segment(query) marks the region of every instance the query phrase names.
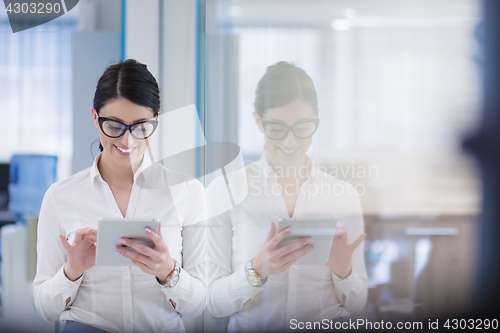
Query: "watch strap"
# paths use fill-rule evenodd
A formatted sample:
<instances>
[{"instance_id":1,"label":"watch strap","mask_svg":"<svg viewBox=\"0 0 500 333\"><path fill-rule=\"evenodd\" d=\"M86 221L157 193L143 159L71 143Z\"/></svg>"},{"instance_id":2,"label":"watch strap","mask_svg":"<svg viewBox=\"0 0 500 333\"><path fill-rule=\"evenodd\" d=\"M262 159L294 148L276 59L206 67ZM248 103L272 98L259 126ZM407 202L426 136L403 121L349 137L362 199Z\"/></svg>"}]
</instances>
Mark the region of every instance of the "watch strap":
<instances>
[{"instance_id":1,"label":"watch strap","mask_svg":"<svg viewBox=\"0 0 500 333\"><path fill-rule=\"evenodd\" d=\"M265 277L267 278L262 279L258 272L253 268L253 263L252 265L253 258L249 260L248 260L245 266L245 271L247 275L247 280L251 285L255 287L259 287L265 284L268 278L268 276ZM248 281L249 274L257 278L258 282L259 283L255 286Z\"/></svg>"},{"instance_id":2,"label":"watch strap","mask_svg":"<svg viewBox=\"0 0 500 333\"><path fill-rule=\"evenodd\" d=\"M174 268L171 272L167 277L165 284L162 284L158 278L159 277L156 277L156 281L164 288L173 288L178 282L178 281L173 285L171 285L172 280L175 276L180 275L181 270L181 266L174 258Z\"/></svg>"}]
</instances>

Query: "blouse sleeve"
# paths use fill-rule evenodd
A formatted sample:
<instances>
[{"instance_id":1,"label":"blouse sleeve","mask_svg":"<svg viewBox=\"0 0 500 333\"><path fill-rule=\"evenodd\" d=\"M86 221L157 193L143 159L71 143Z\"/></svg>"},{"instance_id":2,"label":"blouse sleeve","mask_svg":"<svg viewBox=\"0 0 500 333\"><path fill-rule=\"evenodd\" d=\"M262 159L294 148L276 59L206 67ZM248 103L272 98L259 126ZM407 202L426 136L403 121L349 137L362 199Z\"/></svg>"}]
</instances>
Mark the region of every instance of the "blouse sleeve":
<instances>
[{"instance_id":1,"label":"blouse sleeve","mask_svg":"<svg viewBox=\"0 0 500 333\"><path fill-rule=\"evenodd\" d=\"M226 183L223 177L219 177L210 184L210 194L207 198L210 219L207 220L207 234L210 241L208 245L208 279L209 283L208 292L208 302L207 306L209 310L215 317L220 318L232 315L237 312L241 311L246 303L263 289L260 287L253 287L247 281L244 267L232 267L233 213L234 206L231 203ZM244 183L240 183L241 179L235 181L236 186L231 186L233 197L236 193L240 193L235 196L241 195L240 190L245 188L246 182L246 176ZM229 174L228 178L232 178Z\"/></svg>"},{"instance_id":2,"label":"blouse sleeve","mask_svg":"<svg viewBox=\"0 0 500 333\"><path fill-rule=\"evenodd\" d=\"M41 208L38 222L37 241L37 272L33 283L34 291L34 299L35 305L40 316L49 321L55 321L59 319L60 314L70 306L76 298L83 276L74 282L68 279L64 274L63 267L67 259L67 255L58 235L64 235L57 207L53 195L53 188L51 187L45 194Z\"/></svg>"},{"instance_id":3,"label":"blouse sleeve","mask_svg":"<svg viewBox=\"0 0 500 333\"><path fill-rule=\"evenodd\" d=\"M232 273L231 266L232 242L231 212L227 212L209 220L207 226L210 243L208 255L209 274L208 303L207 307L212 314L218 318L229 316L243 309L244 305L263 289L260 287L253 287L247 282L244 267L241 267Z\"/></svg>"},{"instance_id":4,"label":"blouse sleeve","mask_svg":"<svg viewBox=\"0 0 500 333\"><path fill-rule=\"evenodd\" d=\"M203 311L207 302L206 261L207 243L204 217L205 211L205 204L204 189L200 182L196 180L191 180L186 183L186 192L184 208L181 214L183 227L182 234L183 241L182 262L182 267L178 283L172 288L161 288L165 295L171 302L177 312L188 317L198 317Z\"/></svg>"},{"instance_id":5,"label":"blouse sleeve","mask_svg":"<svg viewBox=\"0 0 500 333\"><path fill-rule=\"evenodd\" d=\"M364 240L354 251L352 259L352 270L350 275L346 279L341 279L332 272L332 276L334 292L339 302L348 312L350 317L359 313L365 306L367 298L367 283L368 279L364 259ZM359 199L357 195L351 195L351 198L349 207L344 213L340 215L339 223L347 229L348 238L348 242L351 243L360 235L364 232L364 224ZM353 188L350 193L356 193Z\"/></svg>"}]
</instances>

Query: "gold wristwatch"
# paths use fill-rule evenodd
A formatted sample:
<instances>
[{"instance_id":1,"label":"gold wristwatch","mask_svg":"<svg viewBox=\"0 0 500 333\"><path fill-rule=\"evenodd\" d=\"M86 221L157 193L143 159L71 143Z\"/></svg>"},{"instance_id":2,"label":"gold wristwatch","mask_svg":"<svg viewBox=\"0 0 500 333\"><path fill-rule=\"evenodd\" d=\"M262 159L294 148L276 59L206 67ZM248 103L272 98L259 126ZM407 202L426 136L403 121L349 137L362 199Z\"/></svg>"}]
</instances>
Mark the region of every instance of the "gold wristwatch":
<instances>
[{"instance_id":1,"label":"gold wristwatch","mask_svg":"<svg viewBox=\"0 0 500 333\"><path fill-rule=\"evenodd\" d=\"M268 277L266 275L266 278L262 279L260 275L254 270L252 263L253 258L249 260L248 260L245 266L245 270L247 278L248 283L254 287L259 287L265 284L266 282Z\"/></svg>"},{"instance_id":2,"label":"gold wristwatch","mask_svg":"<svg viewBox=\"0 0 500 333\"><path fill-rule=\"evenodd\" d=\"M175 259L174 261L175 265L173 270L167 277L166 282L167 283L163 284L159 281L158 277L156 277L156 281L164 288L172 288L178 283L180 275L181 270L181 266Z\"/></svg>"}]
</instances>

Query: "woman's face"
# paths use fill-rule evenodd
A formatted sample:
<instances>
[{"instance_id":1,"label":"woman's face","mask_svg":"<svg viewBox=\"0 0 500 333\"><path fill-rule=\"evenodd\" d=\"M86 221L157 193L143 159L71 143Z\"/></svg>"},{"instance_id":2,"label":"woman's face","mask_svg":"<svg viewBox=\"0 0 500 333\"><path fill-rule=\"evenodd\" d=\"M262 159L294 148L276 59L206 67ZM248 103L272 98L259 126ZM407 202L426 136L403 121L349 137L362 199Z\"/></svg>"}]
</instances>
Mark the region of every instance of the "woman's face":
<instances>
[{"instance_id":1,"label":"woman's face","mask_svg":"<svg viewBox=\"0 0 500 333\"><path fill-rule=\"evenodd\" d=\"M287 126L293 126L300 122L307 120L316 119L317 115L310 105L300 100L296 100L286 105L280 107L269 109L265 111L261 120L257 113L254 112L254 119L259 129L264 135L266 150L268 161L271 165L303 165L305 162L305 155L312 142L312 136L305 139L297 138L291 130L283 139L277 140L270 139L265 133L262 121L270 121L283 124Z\"/></svg>"},{"instance_id":2,"label":"woman's face","mask_svg":"<svg viewBox=\"0 0 500 333\"><path fill-rule=\"evenodd\" d=\"M101 144L103 147L103 158L108 161L117 166L138 166L142 160L143 155L149 144L149 139L142 140L134 138L128 129L122 136L115 138L111 138L105 135L100 129L97 116L93 107L92 112L95 124L99 131ZM152 110L146 107L135 104L124 98L118 98L108 102L99 110L99 117L109 118L120 122L127 125L150 120L154 118L154 114Z\"/></svg>"}]
</instances>

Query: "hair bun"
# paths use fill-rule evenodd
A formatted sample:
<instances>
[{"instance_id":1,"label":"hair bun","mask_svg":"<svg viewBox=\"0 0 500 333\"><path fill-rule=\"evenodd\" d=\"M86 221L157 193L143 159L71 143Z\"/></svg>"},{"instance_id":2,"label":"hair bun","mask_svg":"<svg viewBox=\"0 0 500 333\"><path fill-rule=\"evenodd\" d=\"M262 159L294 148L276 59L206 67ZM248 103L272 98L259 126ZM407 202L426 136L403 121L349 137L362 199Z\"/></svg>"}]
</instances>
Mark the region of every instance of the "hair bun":
<instances>
[{"instance_id":1,"label":"hair bun","mask_svg":"<svg viewBox=\"0 0 500 333\"><path fill-rule=\"evenodd\" d=\"M144 69L147 69L147 65L139 62L137 60L130 58L122 62L123 64L128 65L134 67L134 66L138 66Z\"/></svg>"},{"instance_id":2,"label":"hair bun","mask_svg":"<svg viewBox=\"0 0 500 333\"><path fill-rule=\"evenodd\" d=\"M271 67L295 67L293 63L290 63L286 61L279 61L279 62L272 66L268 66Z\"/></svg>"},{"instance_id":3,"label":"hair bun","mask_svg":"<svg viewBox=\"0 0 500 333\"><path fill-rule=\"evenodd\" d=\"M267 67L266 73L262 76L257 85L256 94L254 105L254 110L262 117L265 111L269 109L283 106L297 100L302 100L311 106L315 113L318 111L318 104L316 91L313 83L311 79L304 70L286 61L280 61L275 64Z\"/></svg>"}]
</instances>

